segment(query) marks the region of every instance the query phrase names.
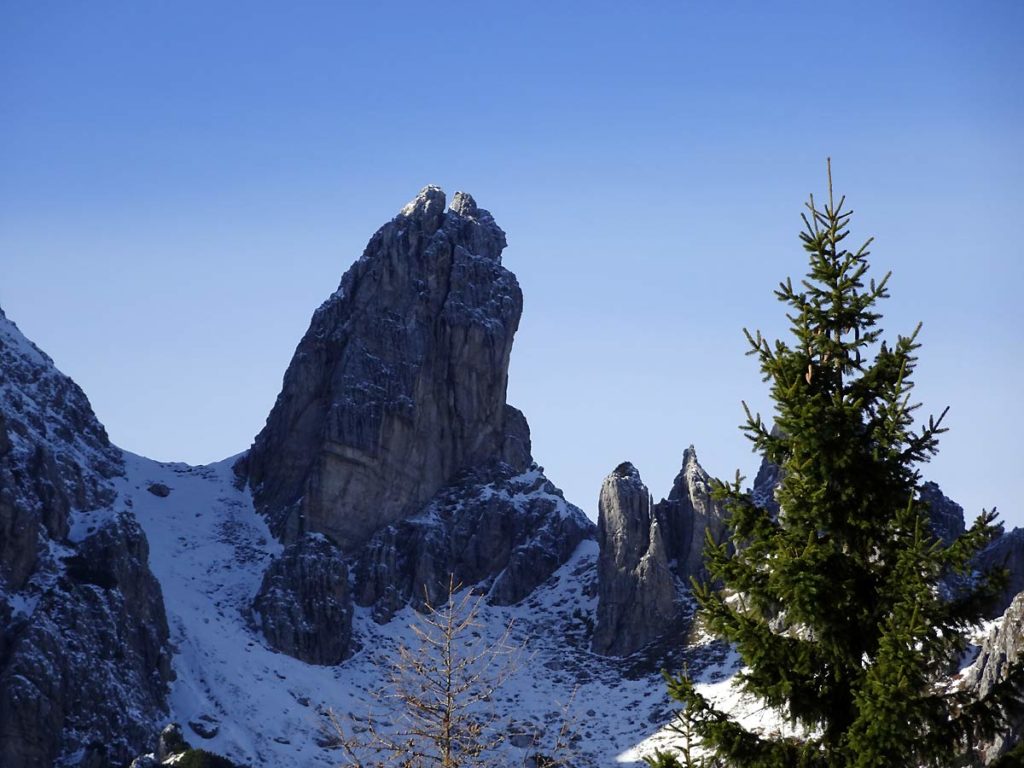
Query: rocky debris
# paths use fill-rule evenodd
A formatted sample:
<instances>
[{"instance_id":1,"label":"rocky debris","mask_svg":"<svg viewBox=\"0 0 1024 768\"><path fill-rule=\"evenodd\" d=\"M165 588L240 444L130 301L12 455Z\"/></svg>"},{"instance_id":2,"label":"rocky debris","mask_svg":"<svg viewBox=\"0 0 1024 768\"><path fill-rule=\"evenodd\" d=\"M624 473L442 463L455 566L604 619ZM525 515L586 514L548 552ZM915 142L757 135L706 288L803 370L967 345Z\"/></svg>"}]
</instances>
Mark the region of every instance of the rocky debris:
<instances>
[{"instance_id":1,"label":"rocky debris","mask_svg":"<svg viewBox=\"0 0 1024 768\"><path fill-rule=\"evenodd\" d=\"M438 187L427 187L371 238L361 258L345 274L338 289L316 312L286 372L281 393L254 445L237 470L252 486L256 508L266 515L274 534L287 543L299 540L305 531L324 533L350 554L381 529L415 513L463 470L501 460L520 473L530 465L529 445L522 415L505 405L509 356L522 309L522 296L514 275L500 265L506 237L488 212L478 207L470 196L459 192L445 212L445 195Z\"/></svg>"},{"instance_id":2,"label":"rocky debris","mask_svg":"<svg viewBox=\"0 0 1024 768\"><path fill-rule=\"evenodd\" d=\"M121 452L111 444L80 388L55 368L53 361L32 344L0 310L0 724L0 764L20 768L44 768L72 759L83 767L126 763L150 741L153 721L163 716L170 671L167 627L160 588L148 568L148 544L130 512L113 510L117 494L112 480L125 472Z\"/></svg>"},{"instance_id":3,"label":"rocky debris","mask_svg":"<svg viewBox=\"0 0 1024 768\"><path fill-rule=\"evenodd\" d=\"M147 486L147 491L156 496L161 498L165 498L169 496L171 492L171 490L166 484L157 482L156 483L152 483Z\"/></svg>"},{"instance_id":4,"label":"rocky debris","mask_svg":"<svg viewBox=\"0 0 1024 768\"><path fill-rule=\"evenodd\" d=\"M975 566L983 572L996 568L1005 568L1008 572L1008 581L992 605L986 617L991 619L1002 615L1008 608L1015 597L1024 590L1024 528L1016 528L1007 533L1003 533L979 554L975 560Z\"/></svg>"},{"instance_id":5,"label":"rocky debris","mask_svg":"<svg viewBox=\"0 0 1024 768\"><path fill-rule=\"evenodd\" d=\"M1019 664L1024 663L1024 591L1015 596L999 624L984 641L979 656L964 676L964 688L975 692L980 699L989 695L995 687L1007 679L1015 665L1020 675ZM1007 733L997 736L994 742L980 746L985 765L991 763L1011 749L1024 738L1024 720L1018 711L1015 721Z\"/></svg>"},{"instance_id":6,"label":"rocky debris","mask_svg":"<svg viewBox=\"0 0 1024 768\"><path fill-rule=\"evenodd\" d=\"M619 466L605 480L600 494L598 532L600 555L598 562L598 605L593 647L596 652L608 655L628 655L671 632L678 630L685 621L684 598L692 578L704 575L703 549L707 532L718 540L725 532L723 511L711 497L711 480L699 463L691 445L684 453L682 467L667 498L653 506L650 494L633 465L627 462Z\"/></svg>"},{"instance_id":7,"label":"rocky debris","mask_svg":"<svg viewBox=\"0 0 1024 768\"><path fill-rule=\"evenodd\" d=\"M303 539L290 545L269 565L253 604L256 620L269 644L277 650L312 664L329 665L340 663L349 653L352 637L352 600L349 588L348 565L338 549L320 534L307 534Z\"/></svg>"},{"instance_id":8,"label":"rocky debris","mask_svg":"<svg viewBox=\"0 0 1024 768\"><path fill-rule=\"evenodd\" d=\"M446 599L450 579L486 592L490 603L504 606L520 602L565 562L584 539L593 538L594 526L578 508L566 502L560 490L550 483L536 465L518 475L507 463L469 470L437 495L420 514L394 523L377 533L365 547L356 567L356 600L362 605L373 605L375 618L382 623L410 602L421 608L425 600L435 605Z\"/></svg>"}]
</instances>

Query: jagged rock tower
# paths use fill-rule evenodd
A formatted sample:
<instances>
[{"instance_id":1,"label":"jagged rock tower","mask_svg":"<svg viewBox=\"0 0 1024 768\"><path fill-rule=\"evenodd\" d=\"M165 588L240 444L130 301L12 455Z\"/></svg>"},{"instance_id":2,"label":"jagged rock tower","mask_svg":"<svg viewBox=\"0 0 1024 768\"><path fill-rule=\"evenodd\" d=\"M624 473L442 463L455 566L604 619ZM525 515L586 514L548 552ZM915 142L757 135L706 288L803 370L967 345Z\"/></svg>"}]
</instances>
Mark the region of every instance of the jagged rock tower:
<instances>
[{"instance_id":1,"label":"jagged rock tower","mask_svg":"<svg viewBox=\"0 0 1024 768\"><path fill-rule=\"evenodd\" d=\"M308 531L324 533L348 552L365 543L377 530L419 509L462 469L502 459L519 472L530 465L529 436L522 414L505 404L508 363L522 308L522 295L514 275L500 265L506 236L487 211L478 208L470 195L459 192L446 212L444 192L430 185L372 237L359 261L345 274L337 291L318 309L285 374L283 388L262 432L257 436L244 467L258 509L266 515L276 536L292 542Z\"/></svg>"},{"instance_id":2,"label":"jagged rock tower","mask_svg":"<svg viewBox=\"0 0 1024 768\"><path fill-rule=\"evenodd\" d=\"M686 614L683 605L691 576L700 576L703 570L703 548L706 532L718 537L724 532L723 511L711 498L710 479L698 462L694 448L690 446L684 453L682 465L668 497L657 504L652 504L651 496L634 466L627 462L618 466L603 482L599 503L598 541L600 546L598 565L598 609L592 648L599 653L609 655L627 655L680 628Z\"/></svg>"},{"instance_id":3,"label":"jagged rock tower","mask_svg":"<svg viewBox=\"0 0 1024 768\"><path fill-rule=\"evenodd\" d=\"M268 572L254 606L266 637L277 649L314 663L336 663L348 652L351 630L351 600L371 607L382 622L407 603L437 598L452 574L460 583L486 589L493 603L517 603L567 560L581 540L593 535L593 525L548 482L531 458L529 429L523 414L506 403L509 358L522 310L522 295L515 276L501 265L506 234L469 194L457 193L447 211L442 190L430 185L373 235L362 256L345 274L337 291L317 310L284 376L283 388L260 434L236 470L252 488L255 505L288 549ZM332 576L352 565L356 593L348 593L349 578Z\"/></svg>"}]
</instances>

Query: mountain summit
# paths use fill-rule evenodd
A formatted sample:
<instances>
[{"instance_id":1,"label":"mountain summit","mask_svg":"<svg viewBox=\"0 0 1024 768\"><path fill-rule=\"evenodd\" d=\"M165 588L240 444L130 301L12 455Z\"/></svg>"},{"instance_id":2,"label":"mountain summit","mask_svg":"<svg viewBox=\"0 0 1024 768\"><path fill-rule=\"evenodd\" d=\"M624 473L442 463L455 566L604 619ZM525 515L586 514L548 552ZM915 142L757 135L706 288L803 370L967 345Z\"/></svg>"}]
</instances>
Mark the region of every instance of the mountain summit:
<instances>
[{"instance_id":1,"label":"mountain summit","mask_svg":"<svg viewBox=\"0 0 1024 768\"><path fill-rule=\"evenodd\" d=\"M347 551L366 543L378 529L415 512L463 469L501 460L518 472L531 465L528 427L520 413L505 403L509 359L522 308L522 294L514 275L500 264L506 235L470 195L459 192L446 212L444 191L429 185L372 236L361 258L346 272L337 291L317 310L285 374L282 391L241 469L253 492L255 503L279 538L289 543L307 532L322 532Z\"/></svg>"}]
</instances>

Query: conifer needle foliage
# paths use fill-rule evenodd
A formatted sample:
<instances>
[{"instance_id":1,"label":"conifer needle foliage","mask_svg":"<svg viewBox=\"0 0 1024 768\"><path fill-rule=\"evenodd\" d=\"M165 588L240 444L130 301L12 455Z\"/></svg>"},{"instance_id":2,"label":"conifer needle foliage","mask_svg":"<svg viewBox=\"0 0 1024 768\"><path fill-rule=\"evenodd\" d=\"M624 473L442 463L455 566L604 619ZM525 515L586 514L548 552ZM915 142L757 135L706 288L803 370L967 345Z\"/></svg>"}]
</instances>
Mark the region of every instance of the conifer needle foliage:
<instances>
[{"instance_id":1,"label":"conifer needle foliage","mask_svg":"<svg viewBox=\"0 0 1024 768\"><path fill-rule=\"evenodd\" d=\"M970 573L972 557L998 534L995 512L982 512L969 530L945 548L931 532L928 506L920 497L919 465L936 453L944 415L917 423L912 393L919 329L892 342L884 340L878 304L888 297L888 273L879 280L869 277L869 241L851 251L847 245L851 216L844 199L834 200L829 166L827 203L822 207L811 196L800 237L810 262L806 277L798 283L786 279L774 293L787 309L792 338L771 343L759 333L745 332L774 400L774 430L746 407L745 433L757 452L783 469L776 497L782 511L775 516L740 489L741 477L716 489L730 513L728 541L707 541L705 553L710 581L693 585L706 627L735 646L745 667L736 680L746 693L778 712L785 726L780 733L752 732L700 694L685 674L670 680L670 694L686 707L685 715L705 747L726 766L850 768L967 765L972 743L998 729L1012 695L1009 684L981 702L948 682L998 580Z\"/></svg>"}]
</instances>

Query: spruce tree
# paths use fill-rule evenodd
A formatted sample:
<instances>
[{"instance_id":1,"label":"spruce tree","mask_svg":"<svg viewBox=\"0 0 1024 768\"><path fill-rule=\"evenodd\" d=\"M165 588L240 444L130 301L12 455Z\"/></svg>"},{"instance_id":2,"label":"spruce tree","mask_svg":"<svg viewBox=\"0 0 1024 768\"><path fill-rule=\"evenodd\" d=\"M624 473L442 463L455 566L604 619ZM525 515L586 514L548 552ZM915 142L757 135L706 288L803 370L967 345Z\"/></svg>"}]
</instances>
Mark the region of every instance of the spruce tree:
<instances>
[{"instance_id":1,"label":"spruce tree","mask_svg":"<svg viewBox=\"0 0 1024 768\"><path fill-rule=\"evenodd\" d=\"M744 691L780 714L785 734L750 731L701 695L686 674L670 681L670 695L686 706L686 715L706 749L729 766L903 767L967 764L971 742L997 728L1011 694L1010 683L983 702L945 683L967 644L967 633L980 619L995 580L969 573L972 557L998 533L994 512L983 512L967 532L945 548L931 534L927 504L920 497L919 465L936 453L943 417L915 424L916 405L910 400L919 329L890 343L883 340L878 303L887 297L888 274L878 281L869 278L869 241L854 251L846 248L851 212L834 200L829 166L827 205L808 202L801 239L811 265L804 281L781 283L775 295L786 305L793 339L771 343L759 333L745 332L774 399L774 430L747 408L744 430L757 452L783 470L776 495L781 510L776 516L740 489L741 477L715 491L730 511L728 540L707 543L705 552L709 581L693 585L705 626L735 647L745 666L736 679Z\"/></svg>"}]
</instances>

